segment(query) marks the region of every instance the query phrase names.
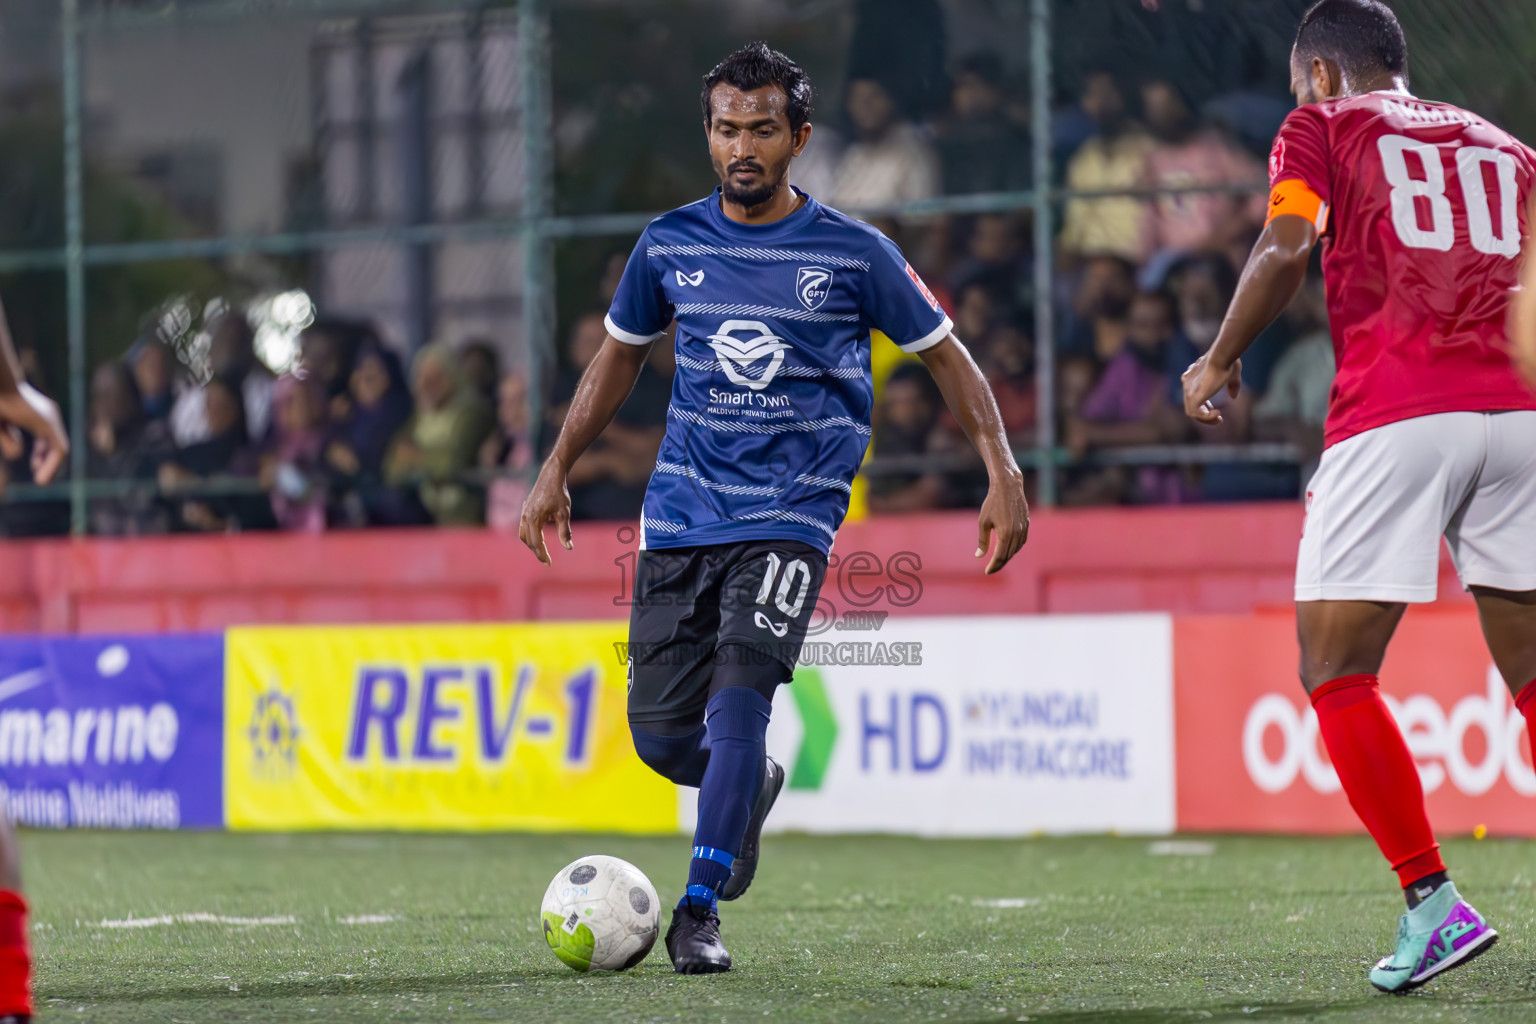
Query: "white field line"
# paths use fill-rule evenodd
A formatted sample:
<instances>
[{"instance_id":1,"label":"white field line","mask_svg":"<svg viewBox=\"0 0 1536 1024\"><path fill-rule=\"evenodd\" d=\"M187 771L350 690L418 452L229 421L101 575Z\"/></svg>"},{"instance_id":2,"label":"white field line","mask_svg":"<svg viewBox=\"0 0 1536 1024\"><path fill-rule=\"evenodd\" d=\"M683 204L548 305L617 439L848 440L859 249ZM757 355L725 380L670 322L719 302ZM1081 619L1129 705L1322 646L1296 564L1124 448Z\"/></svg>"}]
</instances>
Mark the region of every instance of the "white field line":
<instances>
[{"instance_id":1,"label":"white field line","mask_svg":"<svg viewBox=\"0 0 1536 1024\"><path fill-rule=\"evenodd\" d=\"M96 926L111 929L137 929L189 924L212 924L245 927L292 925L298 923L298 918L291 915L283 915L264 917L244 917L219 915L206 912L191 912L147 917L133 917L117 920L103 920ZM401 920L397 914L363 914L340 917L333 920L338 924L351 926L385 924Z\"/></svg>"},{"instance_id":2,"label":"white field line","mask_svg":"<svg viewBox=\"0 0 1536 1024\"><path fill-rule=\"evenodd\" d=\"M266 917L237 917L220 915L204 912L193 912L150 917L100 921L98 927L120 929L147 928L183 924L205 923L240 926L276 926L294 924L297 919L289 915Z\"/></svg>"},{"instance_id":3,"label":"white field line","mask_svg":"<svg viewBox=\"0 0 1536 1024\"><path fill-rule=\"evenodd\" d=\"M980 907L1015 909L1038 905L1044 901L1038 898L1001 898L988 900L978 899L972 901L972 905Z\"/></svg>"},{"instance_id":4,"label":"white field line","mask_svg":"<svg viewBox=\"0 0 1536 1024\"><path fill-rule=\"evenodd\" d=\"M1191 840L1159 840L1151 843L1146 851L1151 855L1174 856L1209 856L1214 854L1216 847L1214 842Z\"/></svg>"}]
</instances>

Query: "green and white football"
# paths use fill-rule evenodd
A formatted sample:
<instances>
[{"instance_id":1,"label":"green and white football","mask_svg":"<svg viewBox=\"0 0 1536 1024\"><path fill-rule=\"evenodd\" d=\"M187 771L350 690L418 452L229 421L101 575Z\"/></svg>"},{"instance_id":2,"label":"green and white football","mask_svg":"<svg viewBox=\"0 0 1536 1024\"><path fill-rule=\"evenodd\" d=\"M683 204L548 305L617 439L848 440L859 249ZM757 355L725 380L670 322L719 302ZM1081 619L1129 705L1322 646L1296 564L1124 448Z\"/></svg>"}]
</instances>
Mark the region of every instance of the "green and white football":
<instances>
[{"instance_id":1,"label":"green and white football","mask_svg":"<svg viewBox=\"0 0 1536 1024\"><path fill-rule=\"evenodd\" d=\"M553 952L563 963L580 972L625 970L645 960L659 935L659 901L654 887L640 869L619 858L601 855L583 856L560 870L548 886L541 907L544 938Z\"/></svg>"}]
</instances>

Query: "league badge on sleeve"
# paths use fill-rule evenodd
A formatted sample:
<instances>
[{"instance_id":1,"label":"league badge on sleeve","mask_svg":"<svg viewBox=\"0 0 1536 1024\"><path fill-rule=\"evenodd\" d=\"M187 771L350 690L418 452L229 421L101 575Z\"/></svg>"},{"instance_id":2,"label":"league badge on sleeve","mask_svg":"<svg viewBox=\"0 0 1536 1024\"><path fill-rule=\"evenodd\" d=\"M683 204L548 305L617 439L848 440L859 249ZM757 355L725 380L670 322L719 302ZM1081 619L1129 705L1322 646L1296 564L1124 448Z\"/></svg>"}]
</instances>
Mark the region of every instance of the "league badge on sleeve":
<instances>
[{"instance_id":1,"label":"league badge on sleeve","mask_svg":"<svg viewBox=\"0 0 1536 1024\"><path fill-rule=\"evenodd\" d=\"M831 270L815 266L799 267L796 284L796 292L798 300L808 310L814 310L823 304L830 291L833 274Z\"/></svg>"},{"instance_id":2,"label":"league badge on sleeve","mask_svg":"<svg viewBox=\"0 0 1536 1024\"><path fill-rule=\"evenodd\" d=\"M915 270L911 267L910 263L905 263L905 272L926 300L935 311L941 311L940 303Z\"/></svg>"}]
</instances>

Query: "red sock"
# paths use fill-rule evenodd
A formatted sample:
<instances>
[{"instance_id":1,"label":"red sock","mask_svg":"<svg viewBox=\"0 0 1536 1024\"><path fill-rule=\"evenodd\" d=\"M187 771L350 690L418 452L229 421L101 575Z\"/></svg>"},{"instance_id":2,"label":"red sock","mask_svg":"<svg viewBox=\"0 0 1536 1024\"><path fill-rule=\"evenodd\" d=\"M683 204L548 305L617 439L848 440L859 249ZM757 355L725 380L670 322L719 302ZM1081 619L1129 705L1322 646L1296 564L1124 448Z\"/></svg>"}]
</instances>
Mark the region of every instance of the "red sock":
<instances>
[{"instance_id":1,"label":"red sock","mask_svg":"<svg viewBox=\"0 0 1536 1024\"><path fill-rule=\"evenodd\" d=\"M1526 719L1531 747L1533 767L1536 767L1536 679L1524 686L1514 699L1517 708Z\"/></svg>"},{"instance_id":2,"label":"red sock","mask_svg":"<svg viewBox=\"0 0 1536 1024\"><path fill-rule=\"evenodd\" d=\"M1445 867L1427 817L1421 781L1414 761L1399 728L1380 696L1376 675L1354 675L1332 680L1314 690L1311 699L1318 716L1320 732L1350 803L1395 870L1403 887Z\"/></svg>"},{"instance_id":3,"label":"red sock","mask_svg":"<svg viewBox=\"0 0 1536 1024\"><path fill-rule=\"evenodd\" d=\"M28 938L27 905L20 893L0 890L0 1016L15 1015L31 1015L33 1011L31 996L31 963Z\"/></svg>"}]
</instances>

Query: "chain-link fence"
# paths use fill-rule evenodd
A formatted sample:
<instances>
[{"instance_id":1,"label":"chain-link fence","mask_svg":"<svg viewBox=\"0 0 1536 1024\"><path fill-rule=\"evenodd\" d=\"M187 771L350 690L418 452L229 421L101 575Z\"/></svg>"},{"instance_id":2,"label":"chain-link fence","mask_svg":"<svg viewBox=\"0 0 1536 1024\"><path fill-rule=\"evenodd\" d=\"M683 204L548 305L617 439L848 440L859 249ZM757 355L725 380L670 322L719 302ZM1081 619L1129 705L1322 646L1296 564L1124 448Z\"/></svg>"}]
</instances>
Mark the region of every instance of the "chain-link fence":
<instances>
[{"instance_id":1,"label":"chain-link fence","mask_svg":"<svg viewBox=\"0 0 1536 1024\"><path fill-rule=\"evenodd\" d=\"M66 405L76 444L67 484L31 487L24 450L5 452L0 525L8 535L506 521L591 354L622 261L648 219L715 187L699 126L698 82L723 54L762 37L806 67L817 90L812 142L791 173L796 185L892 234L949 311L991 381L1037 500L1075 504L1293 498L1319 442L1332 356L1315 285L1254 349L1244 397L1221 434L1194 431L1177 411L1176 374L1209 343L1263 216L1264 155L1288 107L1288 46L1303 0L639 0L10 0L0 29L0 292L30 376ZM926 379L875 339L876 435L853 514L974 505L986 481ZM1529 114L1536 16L1517 5L1400 3L1422 92L1466 103L1520 132ZM629 404L572 487L579 515L633 516L665 414L671 362L660 344Z\"/></svg>"}]
</instances>

